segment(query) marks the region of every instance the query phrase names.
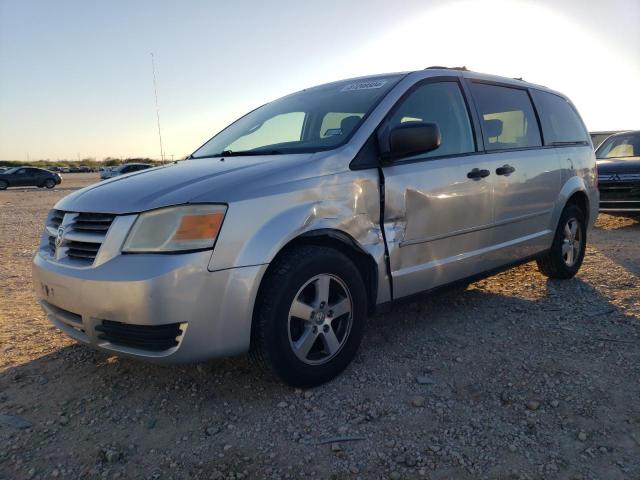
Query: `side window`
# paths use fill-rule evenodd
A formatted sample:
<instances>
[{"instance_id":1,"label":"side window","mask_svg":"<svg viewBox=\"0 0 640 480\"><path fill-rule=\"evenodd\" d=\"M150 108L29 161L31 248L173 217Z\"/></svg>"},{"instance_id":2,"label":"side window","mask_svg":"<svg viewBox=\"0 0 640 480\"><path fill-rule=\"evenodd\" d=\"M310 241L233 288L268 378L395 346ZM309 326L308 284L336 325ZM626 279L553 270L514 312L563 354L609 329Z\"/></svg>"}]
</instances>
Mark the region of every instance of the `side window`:
<instances>
[{"instance_id":1,"label":"side window","mask_svg":"<svg viewBox=\"0 0 640 480\"><path fill-rule=\"evenodd\" d=\"M542 126L545 143L547 145L567 143L577 143L588 142L588 135L577 113L567 100L557 95L550 93L537 90L531 90L532 97L537 108Z\"/></svg>"},{"instance_id":2,"label":"side window","mask_svg":"<svg viewBox=\"0 0 640 480\"><path fill-rule=\"evenodd\" d=\"M25 175L27 173L26 169L22 168L24 169L20 169L16 171L16 174L21 175Z\"/></svg>"},{"instance_id":3,"label":"side window","mask_svg":"<svg viewBox=\"0 0 640 480\"><path fill-rule=\"evenodd\" d=\"M424 84L415 90L407 97L393 114L389 124L391 129L403 123L412 122L420 122L437 123L441 133L441 145L436 150L411 157L408 159L422 158L469 153L475 151L475 145L471 126L465 102L457 82L446 81L442 82Z\"/></svg>"},{"instance_id":4,"label":"side window","mask_svg":"<svg viewBox=\"0 0 640 480\"><path fill-rule=\"evenodd\" d=\"M527 91L521 89L477 83L472 83L473 95L478 108L481 121L484 141L486 150L497 150L517 148L538 147L542 145L540 135L539 128L531 102Z\"/></svg>"},{"instance_id":5,"label":"side window","mask_svg":"<svg viewBox=\"0 0 640 480\"><path fill-rule=\"evenodd\" d=\"M305 117L305 112L289 112L272 117L263 123L254 125L248 134L237 139L224 149L234 152L250 150L257 148L273 146L277 149L277 144L300 141Z\"/></svg>"}]
</instances>

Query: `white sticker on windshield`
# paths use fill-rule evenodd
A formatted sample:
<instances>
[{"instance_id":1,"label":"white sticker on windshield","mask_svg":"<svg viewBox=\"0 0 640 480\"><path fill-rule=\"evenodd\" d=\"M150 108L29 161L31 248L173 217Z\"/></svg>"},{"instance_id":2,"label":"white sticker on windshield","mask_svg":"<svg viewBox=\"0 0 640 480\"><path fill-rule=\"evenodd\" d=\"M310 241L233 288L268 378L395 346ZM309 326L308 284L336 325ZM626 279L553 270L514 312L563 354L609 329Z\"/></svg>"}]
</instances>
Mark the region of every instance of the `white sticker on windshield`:
<instances>
[{"instance_id":1,"label":"white sticker on windshield","mask_svg":"<svg viewBox=\"0 0 640 480\"><path fill-rule=\"evenodd\" d=\"M371 89L376 89L380 88L388 82L385 80L376 80L374 81L367 81L355 83L347 85L341 89L342 92L362 90Z\"/></svg>"}]
</instances>

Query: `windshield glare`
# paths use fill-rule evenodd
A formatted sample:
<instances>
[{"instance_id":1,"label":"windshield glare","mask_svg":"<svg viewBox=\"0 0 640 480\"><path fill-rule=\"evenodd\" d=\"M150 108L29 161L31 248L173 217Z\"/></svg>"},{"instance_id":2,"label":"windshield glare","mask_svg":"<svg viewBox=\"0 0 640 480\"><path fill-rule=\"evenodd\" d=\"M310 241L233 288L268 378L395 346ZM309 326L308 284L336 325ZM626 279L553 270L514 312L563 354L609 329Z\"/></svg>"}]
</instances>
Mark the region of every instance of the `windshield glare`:
<instances>
[{"instance_id":1,"label":"windshield glare","mask_svg":"<svg viewBox=\"0 0 640 480\"><path fill-rule=\"evenodd\" d=\"M1 172L0 173L9 174L15 173L18 169L19 168L13 167L11 168L10 168Z\"/></svg>"},{"instance_id":2,"label":"windshield glare","mask_svg":"<svg viewBox=\"0 0 640 480\"><path fill-rule=\"evenodd\" d=\"M278 99L255 110L236 121L199 148L191 157L198 158L237 154L250 155L305 153L331 149L344 144L356 130L364 119L382 98L400 79L401 75L388 75L384 76L338 82L309 89Z\"/></svg>"},{"instance_id":3,"label":"windshield glare","mask_svg":"<svg viewBox=\"0 0 640 480\"><path fill-rule=\"evenodd\" d=\"M596 151L596 157L599 159L615 158L636 157L640 157L640 132L629 134L617 135L607 138Z\"/></svg>"}]
</instances>

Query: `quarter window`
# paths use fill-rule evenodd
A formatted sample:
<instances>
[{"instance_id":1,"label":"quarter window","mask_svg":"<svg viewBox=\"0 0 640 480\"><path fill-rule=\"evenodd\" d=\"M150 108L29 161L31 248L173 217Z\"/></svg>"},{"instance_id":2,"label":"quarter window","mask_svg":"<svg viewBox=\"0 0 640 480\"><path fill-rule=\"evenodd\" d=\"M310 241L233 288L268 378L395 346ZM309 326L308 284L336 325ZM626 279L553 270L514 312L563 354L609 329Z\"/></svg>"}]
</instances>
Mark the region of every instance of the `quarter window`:
<instances>
[{"instance_id":1,"label":"quarter window","mask_svg":"<svg viewBox=\"0 0 640 480\"><path fill-rule=\"evenodd\" d=\"M472 83L472 89L475 101L478 107L480 117L482 124L482 130L486 150L496 150L520 148L538 147L542 145L540 135L539 128L528 93L524 90L513 88L477 83Z\"/></svg>"},{"instance_id":2,"label":"quarter window","mask_svg":"<svg viewBox=\"0 0 640 480\"><path fill-rule=\"evenodd\" d=\"M475 144L466 105L457 82L441 82L424 84L409 94L392 116L389 125L391 129L401 124L413 122L437 123L441 133L441 144L437 149L408 158L408 159L425 158L449 155L463 154L475 151Z\"/></svg>"},{"instance_id":3,"label":"quarter window","mask_svg":"<svg viewBox=\"0 0 640 480\"><path fill-rule=\"evenodd\" d=\"M573 143L579 143L588 142L588 135L577 113L568 101L557 95L550 93L532 89L531 93L539 114L543 130L544 137L546 145Z\"/></svg>"}]
</instances>

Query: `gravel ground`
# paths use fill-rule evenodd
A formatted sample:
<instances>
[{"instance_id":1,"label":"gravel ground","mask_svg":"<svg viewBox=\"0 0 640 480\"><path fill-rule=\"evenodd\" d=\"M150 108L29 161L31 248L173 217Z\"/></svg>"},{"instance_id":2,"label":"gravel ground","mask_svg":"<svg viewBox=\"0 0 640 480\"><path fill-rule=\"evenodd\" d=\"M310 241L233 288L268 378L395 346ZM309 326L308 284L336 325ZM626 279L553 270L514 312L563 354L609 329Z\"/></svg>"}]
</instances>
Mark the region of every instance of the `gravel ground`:
<instances>
[{"instance_id":1,"label":"gravel ground","mask_svg":"<svg viewBox=\"0 0 640 480\"><path fill-rule=\"evenodd\" d=\"M295 390L262 377L243 357L189 366L157 366L109 356L78 345L49 325L31 293L30 264L47 210L68 191L98 179L95 175L69 174L57 190L13 189L0 194L0 478L172 478L235 479L249 478L532 479L640 479L640 223L602 215L592 235L585 263L577 278L566 282L547 281L531 263L457 290L404 303L372 318L356 361L335 381L310 391Z\"/></svg>"}]
</instances>

